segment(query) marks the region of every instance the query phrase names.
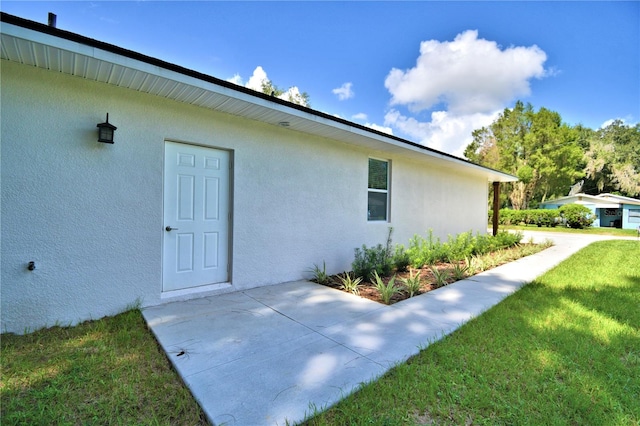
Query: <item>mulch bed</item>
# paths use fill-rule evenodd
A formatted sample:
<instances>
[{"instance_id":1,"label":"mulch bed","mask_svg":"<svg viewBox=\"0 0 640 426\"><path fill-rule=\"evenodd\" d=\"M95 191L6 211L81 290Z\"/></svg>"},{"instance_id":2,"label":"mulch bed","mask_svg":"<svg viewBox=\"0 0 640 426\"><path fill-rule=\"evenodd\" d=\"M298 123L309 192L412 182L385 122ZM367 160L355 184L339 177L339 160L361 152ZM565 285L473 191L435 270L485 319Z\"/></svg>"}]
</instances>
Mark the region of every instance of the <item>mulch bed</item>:
<instances>
[{"instance_id":1,"label":"mulch bed","mask_svg":"<svg viewBox=\"0 0 640 426\"><path fill-rule=\"evenodd\" d=\"M419 271L421 278L421 287L419 292L413 295L422 294L434 290L438 287L434 275L428 266L420 269L411 269L411 272L396 272L396 279L395 284L402 290L390 298L390 305L409 298L409 293L405 290L401 279L406 277ZM380 296L379 292L371 282L363 281L360 286L359 292L359 296L380 303L384 303ZM450 276L454 268L454 263L440 263L432 266L439 271L446 270ZM337 275L330 276L330 282L326 286L344 291L341 288L341 282ZM449 284L456 281L453 277L449 277L445 283ZM382 277L385 284L393 277ZM464 262L460 262L461 266L465 267Z\"/></svg>"},{"instance_id":2,"label":"mulch bed","mask_svg":"<svg viewBox=\"0 0 640 426\"><path fill-rule=\"evenodd\" d=\"M419 270L421 277L421 287L419 292L413 295L423 294L436 289L439 287L432 271L428 265L422 268L404 272L396 272L396 279L395 284L402 290L390 298L390 305L409 298L409 294L405 289L401 279L409 277L410 273L414 274ZM364 280L360 285L359 296L377 302L384 303L378 291L372 283ZM456 263L464 268L466 265L464 261L452 263L440 263L430 266L440 271L445 271L449 277L446 281L445 285L457 281L452 275ZM337 274L329 277L329 281L326 286L344 291L341 288L341 282ZM507 261L494 262L490 268L484 270L488 270L509 262L515 260L515 258ZM467 271L466 278L475 274L479 271ZM382 278L385 284L391 279L391 276ZM516 249L515 248L502 250L508 252Z\"/></svg>"}]
</instances>

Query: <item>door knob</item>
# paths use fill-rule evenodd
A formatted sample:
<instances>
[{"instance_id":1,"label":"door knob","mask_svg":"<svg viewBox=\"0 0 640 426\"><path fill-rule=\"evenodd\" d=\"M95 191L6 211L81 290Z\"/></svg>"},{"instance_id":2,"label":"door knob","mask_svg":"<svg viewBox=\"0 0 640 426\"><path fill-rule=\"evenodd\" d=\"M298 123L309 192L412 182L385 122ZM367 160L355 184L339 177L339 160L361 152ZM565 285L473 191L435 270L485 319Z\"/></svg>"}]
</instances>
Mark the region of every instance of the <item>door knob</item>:
<instances>
[{"instance_id":1,"label":"door knob","mask_svg":"<svg viewBox=\"0 0 640 426\"><path fill-rule=\"evenodd\" d=\"M178 230L178 228L172 228L171 226L167 226L166 225L165 230L169 232L170 231L174 230Z\"/></svg>"}]
</instances>

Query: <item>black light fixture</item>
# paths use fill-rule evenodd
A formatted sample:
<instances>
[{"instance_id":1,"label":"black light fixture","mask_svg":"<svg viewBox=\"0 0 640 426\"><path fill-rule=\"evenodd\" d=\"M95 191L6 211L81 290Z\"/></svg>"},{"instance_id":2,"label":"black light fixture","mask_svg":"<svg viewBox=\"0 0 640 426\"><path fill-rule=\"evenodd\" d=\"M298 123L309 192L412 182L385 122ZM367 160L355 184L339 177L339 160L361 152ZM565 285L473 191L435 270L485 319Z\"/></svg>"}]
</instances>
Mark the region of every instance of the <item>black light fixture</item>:
<instances>
[{"instance_id":1,"label":"black light fixture","mask_svg":"<svg viewBox=\"0 0 640 426\"><path fill-rule=\"evenodd\" d=\"M106 122L97 124L99 130L99 134L98 141L100 142L114 144L114 133L117 128L108 122L109 118L109 114L107 112L106 118Z\"/></svg>"}]
</instances>

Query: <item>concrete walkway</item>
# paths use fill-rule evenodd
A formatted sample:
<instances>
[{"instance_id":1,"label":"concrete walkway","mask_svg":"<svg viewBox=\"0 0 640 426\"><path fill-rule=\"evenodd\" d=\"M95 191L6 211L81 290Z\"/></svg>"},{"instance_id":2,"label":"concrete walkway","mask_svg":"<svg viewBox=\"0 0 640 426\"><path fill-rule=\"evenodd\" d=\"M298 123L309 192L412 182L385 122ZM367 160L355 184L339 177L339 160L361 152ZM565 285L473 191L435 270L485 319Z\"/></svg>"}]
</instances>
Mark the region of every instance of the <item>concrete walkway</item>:
<instances>
[{"instance_id":1,"label":"concrete walkway","mask_svg":"<svg viewBox=\"0 0 640 426\"><path fill-rule=\"evenodd\" d=\"M363 383L376 379L398 363L403 362L433 342L450 333L467 321L493 306L521 287L593 241L609 238L536 232L532 234L536 240L551 238L556 245L542 252L390 306L380 304L306 281L292 282L212 297L168 304L144 309L144 317L175 367L214 425L274 425L295 424L316 410L327 408L354 391Z\"/></svg>"}]
</instances>

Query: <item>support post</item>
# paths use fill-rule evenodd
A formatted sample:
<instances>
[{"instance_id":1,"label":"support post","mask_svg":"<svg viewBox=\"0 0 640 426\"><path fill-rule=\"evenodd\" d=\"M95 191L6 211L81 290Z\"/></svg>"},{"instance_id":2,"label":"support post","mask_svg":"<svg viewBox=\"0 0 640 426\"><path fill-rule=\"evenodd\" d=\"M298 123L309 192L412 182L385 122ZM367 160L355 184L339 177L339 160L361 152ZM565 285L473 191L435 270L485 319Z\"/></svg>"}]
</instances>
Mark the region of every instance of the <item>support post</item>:
<instances>
[{"instance_id":1,"label":"support post","mask_svg":"<svg viewBox=\"0 0 640 426\"><path fill-rule=\"evenodd\" d=\"M499 217L500 197L500 182L493 182L493 215L492 219L493 231L492 235L495 236L498 232Z\"/></svg>"}]
</instances>

